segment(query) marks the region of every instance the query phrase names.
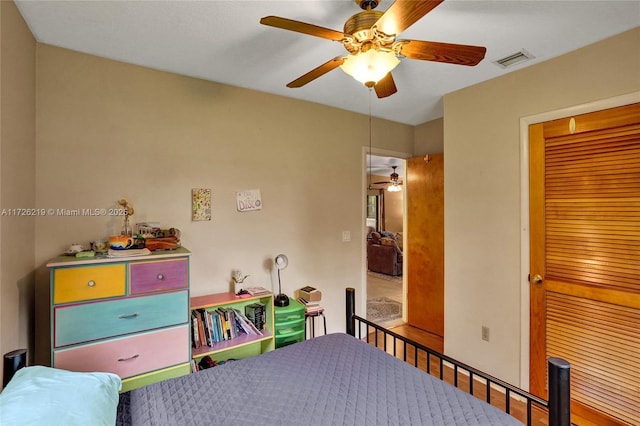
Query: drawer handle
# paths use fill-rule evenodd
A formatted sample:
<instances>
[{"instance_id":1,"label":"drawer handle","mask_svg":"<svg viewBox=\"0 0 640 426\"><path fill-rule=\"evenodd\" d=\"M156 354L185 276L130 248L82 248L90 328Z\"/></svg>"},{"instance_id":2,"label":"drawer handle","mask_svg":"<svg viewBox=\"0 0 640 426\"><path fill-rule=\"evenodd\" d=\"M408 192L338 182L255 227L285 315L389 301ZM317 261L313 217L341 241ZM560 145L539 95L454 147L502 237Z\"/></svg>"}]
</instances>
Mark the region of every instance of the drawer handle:
<instances>
[{"instance_id":1,"label":"drawer handle","mask_svg":"<svg viewBox=\"0 0 640 426\"><path fill-rule=\"evenodd\" d=\"M120 358L116 361L120 362L124 362L128 361L133 360L139 357L139 354L137 354L127 358Z\"/></svg>"},{"instance_id":2,"label":"drawer handle","mask_svg":"<svg viewBox=\"0 0 640 426\"><path fill-rule=\"evenodd\" d=\"M89 282L87 283L89 287L94 287L96 284L94 280L89 280L91 281L87 281Z\"/></svg>"},{"instance_id":3,"label":"drawer handle","mask_svg":"<svg viewBox=\"0 0 640 426\"><path fill-rule=\"evenodd\" d=\"M159 273L156 278L158 279L156 280L164 280L165 278L165 276L161 273Z\"/></svg>"},{"instance_id":4,"label":"drawer handle","mask_svg":"<svg viewBox=\"0 0 640 426\"><path fill-rule=\"evenodd\" d=\"M137 312L130 314L122 314L117 317L120 319L125 319L134 318L138 316L140 314Z\"/></svg>"}]
</instances>

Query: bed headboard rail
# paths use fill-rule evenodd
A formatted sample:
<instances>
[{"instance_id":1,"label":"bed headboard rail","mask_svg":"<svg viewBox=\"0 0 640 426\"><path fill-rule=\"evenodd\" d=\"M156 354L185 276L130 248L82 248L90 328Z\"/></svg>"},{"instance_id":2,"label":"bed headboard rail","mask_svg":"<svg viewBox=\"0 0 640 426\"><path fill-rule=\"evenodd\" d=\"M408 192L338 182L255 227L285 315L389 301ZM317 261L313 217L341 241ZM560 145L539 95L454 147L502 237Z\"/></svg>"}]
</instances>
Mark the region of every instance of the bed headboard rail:
<instances>
[{"instance_id":1,"label":"bed headboard rail","mask_svg":"<svg viewBox=\"0 0 640 426\"><path fill-rule=\"evenodd\" d=\"M548 426L570 426L570 363L560 358L548 358L549 401L544 400L523 390L431 349L412 340L382 327L355 314L355 289L348 287L346 291L346 333L375 346L424 370L429 374L437 376L455 386L502 409L509 414L528 425L534 424L534 418L548 418ZM495 396L498 393L505 396L497 404ZM461 388L460 377L464 377L465 387ZM478 384L483 384L480 390Z\"/></svg>"}]
</instances>

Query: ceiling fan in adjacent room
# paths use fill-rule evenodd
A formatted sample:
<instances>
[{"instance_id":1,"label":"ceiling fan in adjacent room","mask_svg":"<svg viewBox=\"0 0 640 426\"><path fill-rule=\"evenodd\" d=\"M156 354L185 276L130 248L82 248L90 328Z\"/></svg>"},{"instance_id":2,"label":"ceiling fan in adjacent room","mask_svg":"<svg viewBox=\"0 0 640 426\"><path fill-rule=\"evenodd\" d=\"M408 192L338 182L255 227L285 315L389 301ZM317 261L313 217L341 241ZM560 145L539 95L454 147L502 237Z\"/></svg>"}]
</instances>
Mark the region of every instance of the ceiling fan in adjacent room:
<instances>
[{"instance_id":1,"label":"ceiling fan in adjacent room","mask_svg":"<svg viewBox=\"0 0 640 426\"><path fill-rule=\"evenodd\" d=\"M349 54L331 59L286 85L291 88L301 87L339 66L347 73L370 88L374 88L379 99L395 94L397 90L391 71L400 63L400 58L423 60L470 66L478 64L485 57L486 47L415 40L397 40L397 35L405 30L445 0L397 0L384 12L373 10L379 5L379 0L354 0L364 10L352 16L345 22L343 32L281 17L268 16L261 19L260 23L266 25L340 42Z\"/></svg>"},{"instance_id":2,"label":"ceiling fan in adjacent room","mask_svg":"<svg viewBox=\"0 0 640 426\"><path fill-rule=\"evenodd\" d=\"M401 191L401 187L400 187L403 183L399 178L398 172L397 174L395 169L399 166L391 166L393 170L390 176L390 180L386 181L372 182L372 185L390 185L387 187L387 191L392 192L396 192Z\"/></svg>"}]
</instances>

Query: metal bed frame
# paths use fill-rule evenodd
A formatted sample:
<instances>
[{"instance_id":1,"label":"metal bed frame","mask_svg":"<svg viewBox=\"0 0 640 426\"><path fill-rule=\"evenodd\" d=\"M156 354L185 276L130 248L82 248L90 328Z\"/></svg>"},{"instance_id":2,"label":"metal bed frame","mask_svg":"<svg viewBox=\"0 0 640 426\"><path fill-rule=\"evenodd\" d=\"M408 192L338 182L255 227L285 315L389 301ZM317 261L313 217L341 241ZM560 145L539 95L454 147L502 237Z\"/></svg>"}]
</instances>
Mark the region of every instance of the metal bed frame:
<instances>
[{"instance_id":1,"label":"metal bed frame","mask_svg":"<svg viewBox=\"0 0 640 426\"><path fill-rule=\"evenodd\" d=\"M496 405L494 397L498 394L504 397L503 404L498 404L505 412L524 422L529 426L533 424L533 410L541 413L548 412L548 426L567 426L571 425L570 416L570 364L561 358L548 358L548 368L549 400L547 401L465 364L365 319L355 314L355 288L346 288L346 329L347 333L383 350L418 368L420 353L426 356L426 373L445 381L444 371L448 368L453 372L453 386L459 388L459 374L469 377L466 391L472 395L477 396L474 392L479 393L474 385L475 382L483 383L484 399L492 405ZM512 400L523 402L526 406L526 419L520 419L513 414ZM413 357L408 357L408 352L413 352ZM402 355L397 354L401 351Z\"/></svg>"}]
</instances>

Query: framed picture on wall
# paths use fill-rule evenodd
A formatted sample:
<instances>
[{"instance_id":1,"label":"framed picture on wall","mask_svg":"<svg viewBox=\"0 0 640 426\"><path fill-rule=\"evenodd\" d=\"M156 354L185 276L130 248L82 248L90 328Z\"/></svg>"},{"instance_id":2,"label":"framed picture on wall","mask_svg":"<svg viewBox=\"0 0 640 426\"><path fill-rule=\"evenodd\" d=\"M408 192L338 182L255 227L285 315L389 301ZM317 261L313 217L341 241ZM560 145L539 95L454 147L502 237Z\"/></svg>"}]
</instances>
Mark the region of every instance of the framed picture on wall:
<instances>
[{"instance_id":1,"label":"framed picture on wall","mask_svg":"<svg viewBox=\"0 0 640 426\"><path fill-rule=\"evenodd\" d=\"M367 202L367 218L377 219L378 203L378 196L376 195L368 195Z\"/></svg>"},{"instance_id":2,"label":"framed picture on wall","mask_svg":"<svg viewBox=\"0 0 640 426\"><path fill-rule=\"evenodd\" d=\"M211 221L211 189L205 188L193 188L192 191L192 221Z\"/></svg>"},{"instance_id":3,"label":"framed picture on wall","mask_svg":"<svg viewBox=\"0 0 640 426\"><path fill-rule=\"evenodd\" d=\"M378 195L367 195L367 211L366 226L372 227L374 230L378 230L378 218L379 208Z\"/></svg>"}]
</instances>

